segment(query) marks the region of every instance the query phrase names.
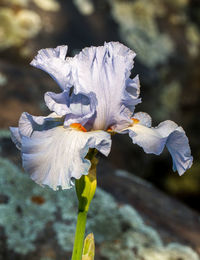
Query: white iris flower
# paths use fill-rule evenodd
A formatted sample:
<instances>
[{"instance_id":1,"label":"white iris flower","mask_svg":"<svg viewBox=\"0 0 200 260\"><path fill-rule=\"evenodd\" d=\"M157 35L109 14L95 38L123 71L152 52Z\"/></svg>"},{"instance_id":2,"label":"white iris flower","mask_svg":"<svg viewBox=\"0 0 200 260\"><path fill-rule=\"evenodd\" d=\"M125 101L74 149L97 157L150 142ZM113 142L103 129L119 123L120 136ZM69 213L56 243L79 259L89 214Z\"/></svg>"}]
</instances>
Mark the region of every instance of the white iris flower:
<instances>
[{"instance_id":1,"label":"white iris flower","mask_svg":"<svg viewBox=\"0 0 200 260\"><path fill-rule=\"evenodd\" d=\"M134 114L134 107L141 102L139 97L140 87L138 76L131 80L130 76L135 53L125 46L117 42L110 42L98 47L84 48L80 53L72 58L66 58L67 46L59 46L54 49L42 49L30 64L45 71L59 84L62 92L58 94L51 92L45 93L45 103L53 113L46 117L36 117L24 112L20 119L18 128L11 127L12 139L21 151L24 168L35 182L41 185L47 185L56 190L60 186L64 189L71 188L71 178L79 179L83 175L87 175L91 164L86 158L89 148L95 148L107 157L111 148L111 132L123 134L128 133L133 143L142 147L146 153L160 154L166 145L173 159L173 170L182 175L192 164L192 158L188 140L183 129L171 121L164 121L156 127L151 127L151 118L148 114L141 112Z\"/></svg>"}]
</instances>

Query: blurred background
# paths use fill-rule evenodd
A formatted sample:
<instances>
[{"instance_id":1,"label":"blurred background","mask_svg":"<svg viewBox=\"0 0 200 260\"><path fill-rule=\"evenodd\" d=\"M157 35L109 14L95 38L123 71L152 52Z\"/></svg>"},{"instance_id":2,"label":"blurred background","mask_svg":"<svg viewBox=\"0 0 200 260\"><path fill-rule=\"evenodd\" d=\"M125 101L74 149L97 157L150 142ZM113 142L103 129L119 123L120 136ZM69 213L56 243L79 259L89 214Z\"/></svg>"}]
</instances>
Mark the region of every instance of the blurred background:
<instances>
[{"instance_id":1,"label":"blurred background","mask_svg":"<svg viewBox=\"0 0 200 260\"><path fill-rule=\"evenodd\" d=\"M166 150L160 157L145 154L141 148L132 144L128 136L117 135L113 137L112 151L108 159L102 158L102 163L110 165L99 171L105 172L110 167L115 171L120 170L120 175L129 173L146 181L171 196L172 200L177 198L196 211L200 212L200 135L200 0L195 0L70 0L0 0L0 176L0 225L5 228L0 229L0 259L38 259L42 260L57 259L59 250L59 259L63 259L63 255L71 249L73 239L68 235L74 232L74 226L72 218L76 203L68 206L61 191L56 195L50 189L46 192L30 181L21 168L20 154L10 140L8 126L17 126L20 115L25 111L35 115L45 115L49 113L44 103L43 96L46 91L60 92L58 86L47 74L28 65L39 49L68 44L69 48L68 55L73 56L85 47L102 45L106 41L120 41L136 52L135 66L132 72L132 76L139 74L141 83L141 91L142 103L136 106L136 112L143 111L149 113L152 117L154 126L167 119L173 120L184 128L190 141L191 148L194 161L193 167L182 177L172 171L172 162L169 154ZM109 200L116 209L119 203L100 190L95 203L99 203L105 206L99 214L109 214ZM104 248L98 251L98 259L119 259L112 255L112 251L124 251L115 243L111 245L104 244ZM120 259L167 259L173 259L164 257L138 258L136 253L133 258L130 252L126 251ZM99 246L105 239L104 234L97 230L97 240ZM45 233L51 238L41 250L40 241L44 242ZM118 221L112 230L123 224L122 216L115 216ZM121 231L116 231L108 241L115 241ZM98 212L92 212L90 226L93 231L96 225L92 221L92 213L94 217ZM59 206L60 215L56 217L56 222L52 228ZM104 215L110 220L108 228L112 219L110 215ZM104 224L105 219L99 221ZM199 259L190 257L186 259ZM52 239L56 236L57 240Z\"/></svg>"}]
</instances>

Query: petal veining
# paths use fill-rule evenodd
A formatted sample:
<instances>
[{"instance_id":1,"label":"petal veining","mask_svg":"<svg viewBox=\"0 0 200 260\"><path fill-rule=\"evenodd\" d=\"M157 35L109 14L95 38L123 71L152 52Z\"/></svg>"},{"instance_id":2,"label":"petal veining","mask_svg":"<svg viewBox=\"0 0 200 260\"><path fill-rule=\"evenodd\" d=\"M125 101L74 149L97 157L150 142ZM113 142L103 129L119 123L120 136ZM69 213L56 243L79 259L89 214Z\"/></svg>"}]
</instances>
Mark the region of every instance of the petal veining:
<instances>
[{"instance_id":1,"label":"petal veining","mask_svg":"<svg viewBox=\"0 0 200 260\"><path fill-rule=\"evenodd\" d=\"M37 183L43 185L47 185L55 190L60 186L64 189L71 188L71 177L78 179L83 175L87 174L91 164L89 160L84 159L88 152L89 148L96 148L102 153L107 156L110 152L111 142L110 134L103 131L99 131L85 132L70 128L57 127L44 131L34 131L31 137L22 136L22 157L24 169L30 174L32 179Z\"/></svg>"},{"instance_id":2,"label":"petal veining","mask_svg":"<svg viewBox=\"0 0 200 260\"><path fill-rule=\"evenodd\" d=\"M30 64L35 67L41 69L49 74L58 84L61 88L62 90L67 89L72 86L71 77L71 73L70 58L66 59L66 57L68 46L58 46L57 48L53 48L41 49L38 53L37 55Z\"/></svg>"},{"instance_id":3,"label":"petal veining","mask_svg":"<svg viewBox=\"0 0 200 260\"><path fill-rule=\"evenodd\" d=\"M133 64L133 60L136 54L128 48L121 44L116 42L111 42L99 47L92 47L83 49L80 53L73 58L73 71L74 91L76 95L77 93L88 94L94 91L98 102L96 108L96 117L93 123L93 129L106 129L110 127L114 127L116 128L120 125L126 126L130 124L130 117L133 112L135 105L141 101L138 99L139 83L138 78L128 80ZM135 94L134 92L126 89L126 83L131 90L135 89Z\"/></svg>"}]
</instances>

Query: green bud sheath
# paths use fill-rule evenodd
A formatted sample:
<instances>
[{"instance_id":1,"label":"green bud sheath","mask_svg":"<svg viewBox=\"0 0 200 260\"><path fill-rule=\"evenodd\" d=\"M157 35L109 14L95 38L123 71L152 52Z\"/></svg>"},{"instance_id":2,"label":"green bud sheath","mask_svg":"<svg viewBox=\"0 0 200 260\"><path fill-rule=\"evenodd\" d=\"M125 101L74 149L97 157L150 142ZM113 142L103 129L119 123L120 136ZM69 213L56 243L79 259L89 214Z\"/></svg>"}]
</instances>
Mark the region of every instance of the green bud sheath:
<instances>
[{"instance_id":1,"label":"green bud sheath","mask_svg":"<svg viewBox=\"0 0 200 260\"><path fill-rule=\"evenodd\" d=\"M83 251L82 260L94 260L95 252L95 246L94 237L93 233L89 233L91 234L87 235L87 237L85 238Z\"/></svg>"}]
</instances>

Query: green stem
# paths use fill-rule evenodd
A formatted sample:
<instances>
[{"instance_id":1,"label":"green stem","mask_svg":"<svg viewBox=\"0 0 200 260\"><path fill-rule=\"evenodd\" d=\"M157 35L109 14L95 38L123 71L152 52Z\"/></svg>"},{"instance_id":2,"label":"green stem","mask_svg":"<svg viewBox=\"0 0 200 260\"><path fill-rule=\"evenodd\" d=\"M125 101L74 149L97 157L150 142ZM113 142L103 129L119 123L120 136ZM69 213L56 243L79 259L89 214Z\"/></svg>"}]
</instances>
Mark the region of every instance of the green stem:
<instances>
[{"instance_id":1,"label":"green stem","mask_svg":"<svg viewBox=\"0 0 200 260\"><path fill-rule=\"evenodd\" d=\"M80 260L82 259L82 255L84 240L85 231L87 216L87 212L85 211L79 211L78 213L77 222L75 238L74 245L73 249L72 260Z\"/></svg>"},{"instance_id":2,"label":"green stem","mask_svg":"<svg viewBox=\"0 0 200 260\"><path fill-rule=\"evenodd\" d=\"M84 240L85 230L86 226L87 214L91 202L95 193L97 184L96 173L96 166L98 162L98 161L95 157L96 153L95 149L91 149L88 153L86 158L91 161L91 167L90 167L88 175L82 175L81 178L76 180L75 183L77 197L79 202L78 209L78 213L76 231L74 245L72 256L72 260L80 260L82 259L82 255Z\"/></svg>"}]
</instances>

